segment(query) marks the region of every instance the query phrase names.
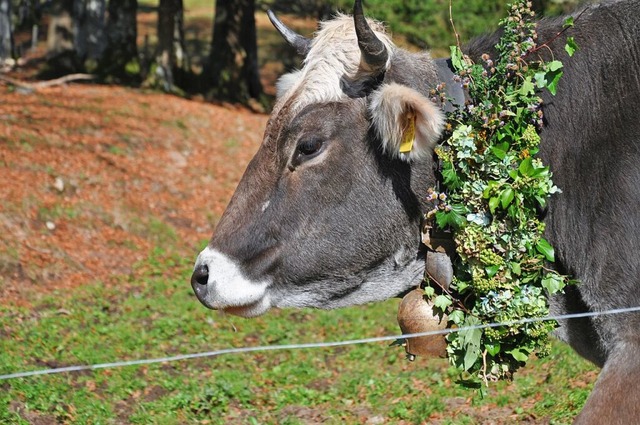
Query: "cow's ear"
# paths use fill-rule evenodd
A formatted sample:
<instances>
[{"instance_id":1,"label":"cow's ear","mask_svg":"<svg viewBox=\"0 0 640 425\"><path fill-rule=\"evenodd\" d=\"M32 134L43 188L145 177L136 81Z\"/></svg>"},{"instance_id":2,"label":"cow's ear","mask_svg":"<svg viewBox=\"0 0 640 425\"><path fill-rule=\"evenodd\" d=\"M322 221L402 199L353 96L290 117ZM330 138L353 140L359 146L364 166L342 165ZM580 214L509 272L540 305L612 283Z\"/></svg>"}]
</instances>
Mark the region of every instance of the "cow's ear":
<instances>
[{"instance_id":1,"label":"cow's ear","mask_svg":"<svg viewBox=\"0 0 640 425\"><path fill-rule=\"evenodd\" d=\"M383 85L370 96L369 108L372 119L372 124L381 139L383 150L393 157L398 157L406 161L418 160L430 156L436 143L440 137L444 124L444 115L441 109L429 99L418 92L406 86L395 83Z\"/></svg>"}]
</instances>

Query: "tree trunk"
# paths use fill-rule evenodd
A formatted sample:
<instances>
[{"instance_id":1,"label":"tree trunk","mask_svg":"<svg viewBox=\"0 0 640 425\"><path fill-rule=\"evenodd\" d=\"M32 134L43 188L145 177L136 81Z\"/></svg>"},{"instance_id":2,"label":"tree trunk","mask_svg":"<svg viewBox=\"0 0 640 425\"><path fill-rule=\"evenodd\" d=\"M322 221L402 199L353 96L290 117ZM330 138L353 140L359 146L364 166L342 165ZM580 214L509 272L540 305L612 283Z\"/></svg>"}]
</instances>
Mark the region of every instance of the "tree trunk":
<instances>
[{"instance_id":1,"label":"tree trunk","mask_svg":"<svg viewBox=\"0 0 640 425\"><path fill-rule=\"evenodd\" d=\"M11 0L0 0L0 68L3 65L5 60L12 57L14 47L13 44L13 36L11 16Z\"/></svg>"},{"instance_id":2,"label":"tree trunk","mask_svg":"<svg viewBox=\"0 0 640 425\"><path fill-rule=\"evenodd\" d=\"M157 64L159 68L156 77L166 91L173 91L175 84L181 85L184 73L188 71L189 64L186 54L184 34L184 23L183 0L160 0L158 15L158 24L157 31L158 37Z\"/></svg>"},{"instance_id":3,"label":"tree trunk","mask_svg":"<svg viewBox=\"0 0 640 425\"><path fill-rule=\"evenodd\" d=\"M211 97L245 103L251 99L259 100L262 94L262 87L259 76L255 18L255 0L217 0L215 9L214 28L209 61L210 70L207 74L209 91L208 95Z\"/></svg>"},{"instance_id":4,"label":"tree trunk","mask_svg":"<svg viewBox=\"0 0 640 425\"><path fill-rule=\"evenodd\" d=\"M139 64L137 54L137 30L136 26L137 0L109 0L108 7L108 18L106 26L107 40L106 46L99 65L99 70L103 77L111 76L121 81L139 81Z\"/></svg>"},{"instance_id":5,"label":"tree trunk","mask_svg":"<svg viewBox=\"0 0 640 425\"><path fill-rule=\"evenodd\" d=\"M70 73L78 72L83 70L82 64L78 59L76 55L74 45L73 22L73 4L74 0L54 0L52 4L52 11L48 29L47 42L47 56L48 68L44 70L39 74L40 78L53 78Z\"/></svg>"},{"instance_id":6,"label":"tree trunk","mask_svg":"<svg viewBox=\"0 0 640 425\"><path fill-rule=\"evenodd\" d=\"M77 56L83 63L88 60L95 63L99 60L103 53L106 46L105 21L105 0L74 0L74 18L73 22L74 34L74 44ZM92 68L88 65L87 68Z\"/></svg>"},{"instance_id":7,"label":"tree trunk","mask_svg":"<svg viewBox=\"0 0 640 425\"><path fill-rule=\"evenodd\" d=\"M40 4L39 0L19 0L17 8L17 13L16 28L24 30L31 28L39 23L41 17L40 8Z\"/></svg>"}]
</instances>

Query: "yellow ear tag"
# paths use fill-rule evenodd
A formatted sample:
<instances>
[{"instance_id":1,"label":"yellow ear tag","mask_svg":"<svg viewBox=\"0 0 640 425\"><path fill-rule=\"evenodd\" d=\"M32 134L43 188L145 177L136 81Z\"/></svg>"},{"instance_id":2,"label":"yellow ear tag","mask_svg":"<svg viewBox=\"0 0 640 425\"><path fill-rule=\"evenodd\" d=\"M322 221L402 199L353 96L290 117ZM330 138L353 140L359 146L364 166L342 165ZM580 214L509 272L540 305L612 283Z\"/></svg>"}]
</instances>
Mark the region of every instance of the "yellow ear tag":
<instances>
[{"instance_id":1,"label":"yellow ear tag","mask_svg":"<svg viewBox=\"0 0 640 425\"><path fill-rule=\"evenodd\" d=\"M403 136L403 140L399 148L399 153L407 153L411 152L415 140L416 126L416 116L413 114L411 114L408 120L408 124L404 131Z\"/></svg>"}]
</instances>

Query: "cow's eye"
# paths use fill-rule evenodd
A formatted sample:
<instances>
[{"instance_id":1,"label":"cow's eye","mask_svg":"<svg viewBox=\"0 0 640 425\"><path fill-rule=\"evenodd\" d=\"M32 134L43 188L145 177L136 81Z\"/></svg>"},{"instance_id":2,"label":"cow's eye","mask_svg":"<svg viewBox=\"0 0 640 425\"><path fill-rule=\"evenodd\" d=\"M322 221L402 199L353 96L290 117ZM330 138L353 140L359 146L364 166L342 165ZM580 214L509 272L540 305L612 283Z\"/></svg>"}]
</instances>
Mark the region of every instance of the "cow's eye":
<instances>
[{"instance_id":1,"label":"cow's eye","mask_svg":"<svg viewBox=\"0 0 640 425\"><path fill-rule=\"evenodd\" d=\"M323 140L315 138L310 139L303 139L299 141L296 150L297 157L301 160L309 159L314 156L320 152L323 146Z\"/></svg>"}]
</instances>

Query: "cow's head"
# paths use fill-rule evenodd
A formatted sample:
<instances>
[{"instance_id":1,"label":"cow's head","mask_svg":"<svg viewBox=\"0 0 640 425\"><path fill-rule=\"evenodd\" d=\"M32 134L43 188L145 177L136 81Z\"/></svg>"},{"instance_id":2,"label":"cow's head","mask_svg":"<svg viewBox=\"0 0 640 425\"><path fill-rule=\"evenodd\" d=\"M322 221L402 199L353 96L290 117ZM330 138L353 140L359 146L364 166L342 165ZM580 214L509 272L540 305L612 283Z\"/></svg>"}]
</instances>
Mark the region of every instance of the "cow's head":
<instances>
[{"instance_id":1,"label":"cow's head","mask_svg":"<svg viewBox=\"0 0 640 425\"><path fill-rule=\"evenodd\" d=\"M286 40L305 56L302 69L282 77L278 84L278 97L266 129L261 147L249 165L209 244L198 256L191 282L198 299L208 307L243 316L258 316L272 307L306 307L333 308L381 300L396 296L417 284L424 269L424 257L419 252L423 194L434 182L432 150L440 135L444 119L440 106L432 102L428 94L442 79L428 54L411 54L394 46L381 24L365 20L360 1L356 1L353 17L341 15L323 24L314 39L307 39L289 30L270 13L272 20ZM415 140L410 153L400 153L400 146L415 127Z\"/></svg>"}]
</instances>

